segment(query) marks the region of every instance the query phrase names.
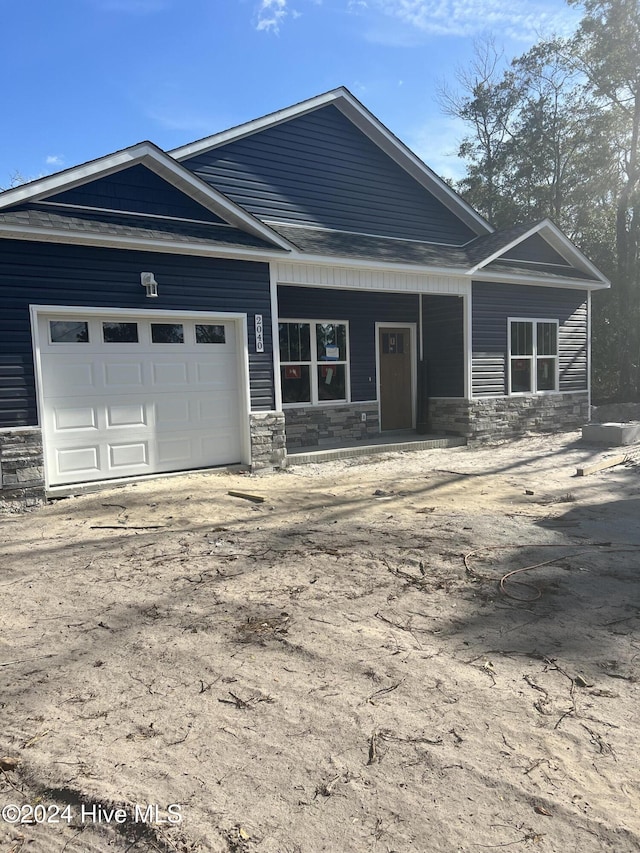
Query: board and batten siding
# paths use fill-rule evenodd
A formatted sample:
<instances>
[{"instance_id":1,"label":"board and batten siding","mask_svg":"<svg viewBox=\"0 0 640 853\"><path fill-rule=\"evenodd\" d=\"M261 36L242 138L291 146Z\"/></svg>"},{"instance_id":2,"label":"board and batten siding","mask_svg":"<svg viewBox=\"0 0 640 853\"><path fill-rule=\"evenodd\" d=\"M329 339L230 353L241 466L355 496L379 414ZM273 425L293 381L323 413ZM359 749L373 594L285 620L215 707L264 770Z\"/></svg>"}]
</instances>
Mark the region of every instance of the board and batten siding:
<instances>
[{"instance_id":1,"label":"board and batten siding","mask_svg":"<svg viewBox=\"0 0 640 853\"><path fill-rule=\"evenodd\" d=\"M466 243L477 235L377 146L332 104L321 108L184 160L183 165L259 218L290 223L322 226L326 228L459 245Z\"/></svg>"},{"instance_id":2,"label":"board and batten siding","mask_svg":"<svg viewBox=\"0 0 640 853\"><path fill-rule=\"evenodd\" d=\"M559 320L559 392L583 391L587 390L587 296L586 291L474 281L472 290L473 298L473 347L472 380L473 396L504 396L507 392L506 364L508 356L508 318L517 318Z\"/></svg>"},{"instance_id":3,"label":"board and batten siding","mask_svg":"<svg viewBox=\"0 0 640 853\"><path fill-rule=\"evenodd\" d=\"M36 401L29 304L181 311L232 312L248 314L249 360L252 410L273 410L273 372L269 278L268 265L263 263L100 248L0 239L0 428L37 425ZM140 271L153 271L159 286L159 298L148 299L140 282ZM264 353L255 353L255 314L263 314Z\"/></svg>"}]
</instances>

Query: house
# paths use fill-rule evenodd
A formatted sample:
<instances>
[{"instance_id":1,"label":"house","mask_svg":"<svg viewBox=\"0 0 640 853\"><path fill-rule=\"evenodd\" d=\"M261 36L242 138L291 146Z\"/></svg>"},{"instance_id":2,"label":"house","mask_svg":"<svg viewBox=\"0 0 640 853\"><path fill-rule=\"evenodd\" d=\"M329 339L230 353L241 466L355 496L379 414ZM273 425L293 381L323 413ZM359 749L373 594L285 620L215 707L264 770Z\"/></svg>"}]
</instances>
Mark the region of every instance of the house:
<instances>
[{"instance_id":1,"label":"house","mask_svg":"<svg viewBox=\"0 0 640 853\"><path fill-rule=\"evenodd\" d=\"M575 428L589 419L590 292L608 286L607 280L549 220L499 233L389 131L343 87L167 153L149 141L0 193L0 497L34 499L75 484L242 462L255 468L285 464L286 452L334 440L365 440L383 431L414 430L482 439L516 435L525 430Z\"/></svg>"}]
</instances>

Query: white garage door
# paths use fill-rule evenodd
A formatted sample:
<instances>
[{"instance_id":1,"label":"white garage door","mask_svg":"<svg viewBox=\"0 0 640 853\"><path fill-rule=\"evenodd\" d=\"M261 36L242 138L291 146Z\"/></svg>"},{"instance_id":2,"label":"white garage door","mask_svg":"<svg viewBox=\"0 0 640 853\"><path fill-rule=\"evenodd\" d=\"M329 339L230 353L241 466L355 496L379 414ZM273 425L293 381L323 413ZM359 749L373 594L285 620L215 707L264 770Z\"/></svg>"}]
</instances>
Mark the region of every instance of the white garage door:
<instances>
[{"instance_id":1,"label":"white garage door","mask_svg":"<svg viewBox=\"0 0 640 853\"><path fill-rule=\"evenodd\" d=\"M237 330L235 321L227 318L148 317L59 313L38 316L40 355L40 395L48 482L50 486L154 473L193 469L241 461L242 431Z\"/></svg>"}]
</instances>

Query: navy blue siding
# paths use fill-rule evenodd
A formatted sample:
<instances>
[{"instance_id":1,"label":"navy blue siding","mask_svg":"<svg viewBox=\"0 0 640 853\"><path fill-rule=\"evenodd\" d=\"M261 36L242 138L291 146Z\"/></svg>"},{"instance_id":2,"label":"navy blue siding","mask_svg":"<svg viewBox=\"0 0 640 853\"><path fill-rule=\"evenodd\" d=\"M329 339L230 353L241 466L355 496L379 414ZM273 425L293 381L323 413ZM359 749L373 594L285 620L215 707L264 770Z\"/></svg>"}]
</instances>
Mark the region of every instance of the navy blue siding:
<instances>
[{"instance_id":1,"label":"navy blue siding","mask_svg":"<svg viewBox=\"0 0 640 853\"><path fill-rule=\"evenodd\" d=\"M36 304L166 310L243 312L248 314L250 376L252 409L269 410L274 406L270 298L268 265L254 262L179 256L156 253L0 240L0 427L10 427L37 424L29 304ZM151 300L146 298L140 282L140 273L152 269L159 284L159 298ZM255 353L254 317L256 313L263 315L265 350L263 354Z\"/></svg>"},{"instance_id":2,"label":"navy blue siding","mask_svg":"<svg viewBox=\"0 0 640 853\"><path fill-rule=\"evenodd\" d=\"M351 397L353 401L368 401L376 399L375 322L418 322L418 296L411 294L384 294L356 291L345 291L284 286L278 288L279 315L280 319L344 320L349 322L351 385Z\"/></svg>"},{"instance_id":3,"label":"navy blue siding","mask_svg":"<svg viewBox=\"0 0 640 853\"><path fill-rule=\"evenodd\" d=\"M463 299L455 296L423 296L423 320L424 356L427 364L428 378L428 392L430 397L464 397L464 342Z\"/></svg>"},{"instance_id":4,"label":"navy blue siding","mask_svg":"<svg viewBox=\"0 0 640 853\"><path fill-rule=\"evenodd\" d=\"M501 259L523 260L532 262L543 263L566 266L570 266L565 258L552 247L546 240L536 233L501 256Z\"/></svg>"},{"instance_id":5,"label":"navy blue siding","mask_svg":"<svg viewBox=\"0 0 640 853\"><path fill-rule=\"evenodd\" d=\"M73 205L199 220L220 223L225 221L211 211L201 205L143 165L138 164L47 198L48 201Z\"/></svg>"},{"instance_id":6,"label":"navy blue siding","mask_svg":"<svg viewBox=\"0 0 640 853\"><path fill-rule=\"evenodd\" d=\"M476 235L449 210L380 149L332 104L320 109L183 161L185 166L258 217L283 222L322 226L326 228L461 245Z\"/></svg>"},{"instance_id":7,"label":"navy blue siding","mask_svg":"<svg viewBox=\"0 0 640 853\"><path fill-rule=\"evenodd\" d=\"M278 289L279 315L281 319L346 320L349 324L351 382L352 401L376 400L375 323L415 323L418 329L419 296L412 294L385 294L357 291L343 291L283 286ZM431 396L464 396L464 363L462 299L455 297L423 296L424 354L428 364Z\"/></svg>"},{"instance_id":8,"label":"navy blue siding","mask_svg":"<svg viewBox=\"0 0 640 853\"><path fill-rule=\"evenodd\" d=\"M473 396L491 396L507 394L506 364L508 349L508 319L518 317L526 318L559 320L559 357L560 379L559 390L563 392L587 390L587 292L544 287L478 282L473 282Z\"/></svg>"}]
</instances>

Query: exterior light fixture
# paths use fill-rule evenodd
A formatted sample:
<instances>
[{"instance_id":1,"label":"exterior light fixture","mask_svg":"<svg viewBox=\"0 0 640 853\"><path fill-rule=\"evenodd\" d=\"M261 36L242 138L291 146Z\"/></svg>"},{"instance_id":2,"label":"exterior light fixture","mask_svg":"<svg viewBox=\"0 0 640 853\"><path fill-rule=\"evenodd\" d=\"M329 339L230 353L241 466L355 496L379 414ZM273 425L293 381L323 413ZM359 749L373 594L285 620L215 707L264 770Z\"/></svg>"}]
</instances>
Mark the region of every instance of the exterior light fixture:
<instances>
[{"instance_id":1,"label":"exterior light fixture","mask_svg":"<svg viewBox=\"0 0 640 853\"><path fill-rule=\"evenodd\" d=\"M152 272L143 272L140 274L142 287L145 287L147 297L152 298L156 298L158 295L158 285Z\"/></svg>"}]
</instances>

